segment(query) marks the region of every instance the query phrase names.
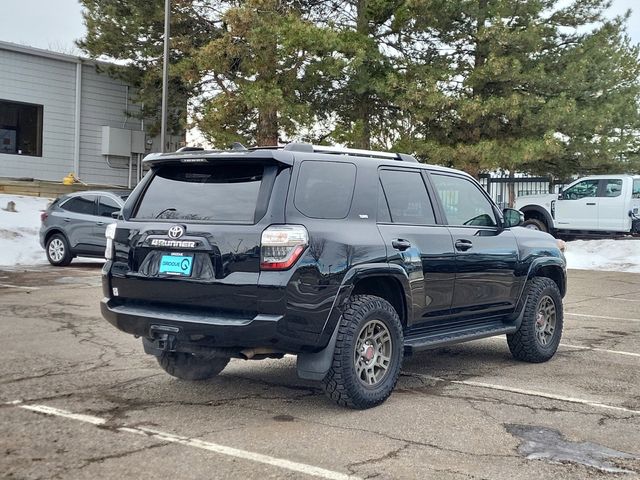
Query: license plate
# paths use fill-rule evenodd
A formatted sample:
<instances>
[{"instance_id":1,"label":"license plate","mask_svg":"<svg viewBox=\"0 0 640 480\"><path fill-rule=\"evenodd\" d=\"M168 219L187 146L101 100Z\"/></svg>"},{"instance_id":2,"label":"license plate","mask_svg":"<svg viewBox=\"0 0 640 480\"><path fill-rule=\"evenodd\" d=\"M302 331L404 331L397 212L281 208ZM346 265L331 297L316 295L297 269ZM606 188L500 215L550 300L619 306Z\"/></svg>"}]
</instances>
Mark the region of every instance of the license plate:
<instances>
[{"instance_id":1,"label":"license plate","mask_svg":"<svg viewBox=\"0 0 640 480\"><path fill-rule=\"evenodd\" d=\"M187 255L179 253L173 253L175 254L162 255L160 262L159 271L160 274L165 274L183 276L190 276L192 271L193 261L193 255Z\"/></svg>"}]
</instances>

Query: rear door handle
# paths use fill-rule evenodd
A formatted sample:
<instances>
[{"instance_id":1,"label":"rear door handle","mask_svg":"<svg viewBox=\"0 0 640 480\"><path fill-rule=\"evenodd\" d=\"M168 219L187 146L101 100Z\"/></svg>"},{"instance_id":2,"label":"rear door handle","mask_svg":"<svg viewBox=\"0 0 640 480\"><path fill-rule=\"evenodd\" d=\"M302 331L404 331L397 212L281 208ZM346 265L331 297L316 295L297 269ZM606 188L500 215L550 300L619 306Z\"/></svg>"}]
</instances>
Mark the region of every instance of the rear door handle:
<instances>
[{"instance_id":1,"label":"rear door handle","mask_svg":"<svg viewBox=\"0 0 640 480\"><path fill-rule=\"evenodd\" d=\"M392 241L392 247L397 250L402 251L406 250L411 247L411 243L409 241L402 239L397 239Z\"/></svg>"},{"instance_id":2,"label":"rear door handle","mask_svg":"<svg viewBox=\"0 0 640 480\"><path fill-rule=\"evenodd\" d=\"M457 239L455 243L455 248L460 251L465 251L471 249L473 245L471 241L464 239Z\"/></svg>"},{"instance_id":3,"label":"rear door handle","mask_svg":"<svg viewBox=\"0 0 640 480\"><path fill-rule=\"evenodd\" d=\"M595 206L596 204L597 203L590 202L588 203L586 203L586 205L591 206Z\"/></svg>"},{"instance_id":4,"label":"rear door handle","mask_svg":"<svg viewBox=\"0 0 640 480\"><path fill-rule=\"evenodd\" d=\"M96 222L96 225L99 226L103 226L104 224L104 222Z\"/></svg>"}]
</instances>

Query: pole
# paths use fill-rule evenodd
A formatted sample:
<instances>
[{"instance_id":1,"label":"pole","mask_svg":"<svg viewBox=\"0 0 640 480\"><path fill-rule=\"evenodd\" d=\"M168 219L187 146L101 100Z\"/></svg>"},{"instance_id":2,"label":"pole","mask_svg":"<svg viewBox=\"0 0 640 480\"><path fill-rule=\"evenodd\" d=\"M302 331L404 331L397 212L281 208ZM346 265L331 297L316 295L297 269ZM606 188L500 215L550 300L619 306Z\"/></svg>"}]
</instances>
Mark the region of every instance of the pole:
<instances>
[{"instance_id":1,"label":"pole","mask_svg":"<svg viewBox=\"0 0 640 480\"><path fill-rule=\"evenodd\" d=\"M170 27L170 0L165 0L165 14L164 37L163 73L162 76L162 96L161 129L161 151L163 154L166 150L167 115L168 103L168 79L169 57Z\"/></svg>"}]
</instances>

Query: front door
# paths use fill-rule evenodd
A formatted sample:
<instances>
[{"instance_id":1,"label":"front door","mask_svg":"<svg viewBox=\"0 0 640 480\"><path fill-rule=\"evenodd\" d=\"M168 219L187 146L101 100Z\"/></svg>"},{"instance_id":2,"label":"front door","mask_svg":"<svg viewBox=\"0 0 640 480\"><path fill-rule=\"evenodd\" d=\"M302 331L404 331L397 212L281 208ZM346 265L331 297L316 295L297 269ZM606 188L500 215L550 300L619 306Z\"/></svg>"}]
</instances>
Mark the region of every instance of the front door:
<instances>
[{"instance_id":1,"label":"front door","mask_svg":"<svg viewBox=\"0 0 640 480\"><path fill-rule=\"evenodd\" d=\"M456 270L455 285L452 303L452 314L457 316L499 314L509 313L513 311L519 295L522 280L515 276L518 263L518 246L513 232L509 229L503 229L498 226L494 206L478 185L469 178L455 174L431 172L430 177L441 203L453 241L456 255Z\"/></svg>"},{"instance_id":2,"label":"front door","mask_svg":"<svg viewBox=\"0 0 640 480\"><path fill-rule=\"evenodd\" d=\"M401 265L407 273L409 279L413 301L414 325L426 322L438 317L449 315L452 299L455 275L455 257L451 235L446 226L437 224L431 200L427 192L423 175L419 170L401 169L381 169L380 174L381 187L379 194L378 227L386 245L389 262Z\"/></svg>"},{"instance_id":3,"label":"front door","mask_svg":"<svg viewBox=\"0 0 640 480\"><path fill-rule=\"evenodd\" d=\"M598 203L599 199L597 195L599 183L599 179L587 179L572 185L565 190L556 202L555 207L555 218L558 229L581 230L596 230L598 227Z\"/></svg>"},{"instance_id":4,"label":"front door","mask_svg":"<svg viewBox=\"0 0 640 480\"><path fill-rule=\"evenodd\" d=\"M106 248L106 237L105 239L106 226L111 223L115 223L116 220L112 217L112 213L119 211L122 207L122 205L112 197L105 195L101 195L98 200L97 215L93 231L93 240L94 244L102 249Z\"/></svg>"}]
</instances>

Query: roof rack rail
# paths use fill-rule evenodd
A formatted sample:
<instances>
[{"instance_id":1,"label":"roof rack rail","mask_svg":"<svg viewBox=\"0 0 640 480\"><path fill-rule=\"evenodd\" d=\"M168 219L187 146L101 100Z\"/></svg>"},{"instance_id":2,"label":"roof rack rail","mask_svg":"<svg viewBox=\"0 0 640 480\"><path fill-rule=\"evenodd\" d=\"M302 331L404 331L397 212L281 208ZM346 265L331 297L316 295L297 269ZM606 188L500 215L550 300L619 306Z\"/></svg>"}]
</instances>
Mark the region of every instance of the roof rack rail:
<instances>
[{"instance_id":1,"label":"roof rack rail","mask_svg":"<svg viewBox=\"0 0 640 480\"><path fill-rule=\"evenodd\" d=\"M184 146L175 151L177 152L175 153L190 152L199 151L203 151L206 149L202 147L188 146Z\"/></svg>"},{"instance_id":2,"label":"roof rack rail","mask_svg":"<svg viewBox=\"0 0 640 480\"><path fill-rule=\"evenodd\" d=\"M385 152L369 150L340 147L315 145L307 143L289 143L282 148L285 150L312 153L344 154L364 157L390 159L401 161L418 162L413 156L407 154L399 153Z\"/></svg>"}]
</instances>

